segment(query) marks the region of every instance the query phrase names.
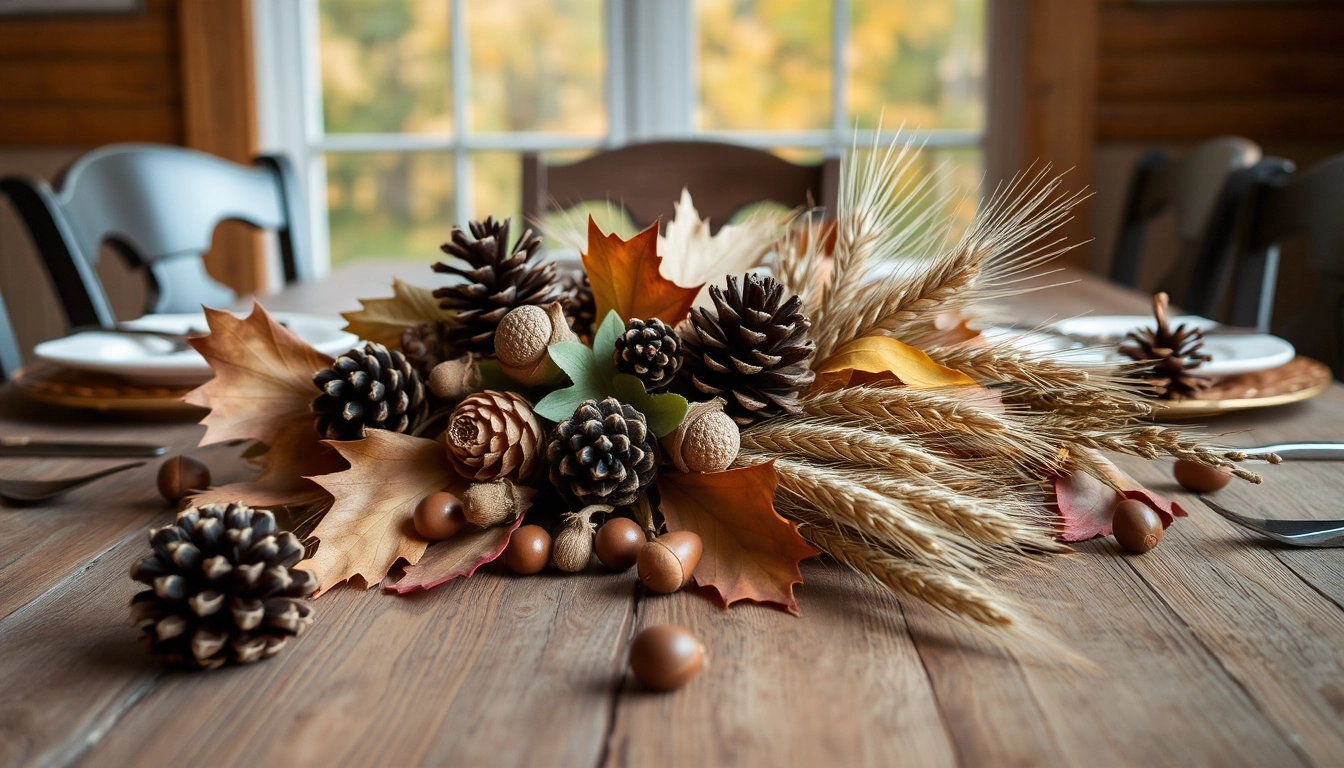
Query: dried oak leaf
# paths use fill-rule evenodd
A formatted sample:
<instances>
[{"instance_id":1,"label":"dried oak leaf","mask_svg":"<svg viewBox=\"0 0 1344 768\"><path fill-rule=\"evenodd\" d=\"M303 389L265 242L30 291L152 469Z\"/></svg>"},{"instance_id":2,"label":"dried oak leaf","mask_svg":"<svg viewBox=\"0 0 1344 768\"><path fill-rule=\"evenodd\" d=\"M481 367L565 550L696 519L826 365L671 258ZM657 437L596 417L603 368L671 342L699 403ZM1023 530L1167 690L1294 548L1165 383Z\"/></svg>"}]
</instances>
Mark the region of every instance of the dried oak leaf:
<instances>
[{"instance_id":1,"label":"dried oak leaf","mask_svg":"<svg viewBox=\"0 0 1344 768\"><path fill-rule=\"evenodd\" d=\"M314 556L298 565L316 573L320 593L358 575L367 588L380 583L399 558L413 565L420 560L428 543L415 532L413 521L414 509L425 496L443 489L462 491L466 483L454 473L441 443L385 430L369 430L363 440L329 442L351 466L346 471L310 478L331 494L335 502L312 534L320 543Z\"/></svg>"},{"instance_id":2,"label":"dried oak leaf","mask_svg":"<svg viewBox=\"0 0 1344 768\"><path fill-rule=\"evenodd\" d=\"M799 561L819 554L800 537L795 524L778 515L772 504L778 477L771 462L717 473L684 473L664 470L657 479L661 510L671 531L692 530L702 538L703 554L694 574L697 584L713 591L724 608L740 600L771 603L797 616L798 608L793 593L793 584L802 584Z\"/></svg>"},{"instance_id":3,"label":"dried oak leaf","mask_svg":"<svg viewBox=\"0 0 1344 768\"><path fill-rule=\"evenodd\" d=\"M502 555L514 530L523 522L521 514L512 524L461 532L443 541L431 544L419 562L406 568L403 576L396 582L385 587L385 591L403 594L419 590L428 590L459 577L471 577L479 567L495 560Z\"/></svg>"},{"instance_id":4,"label":"dried oak leaf","mask_svg":"<svg viewBox=\"0 0 1344 768\"><path fill-rule=\"evenodd\" d=\"M1177 516L1183 517L1188 515L1179 504L1150 491L1099 454L1089 453L1106 482L1081 468L1068 475L1054 478L1055 501L1062 525L1060 536L1064 541L1078 541L1111 534L1114 507L1122 498L1138 500L1152 509L1160 518L1164 527L1169 527Z\"/></svg>"},{"instance_id":5,"label":"dried oak leaf","mask_svg":"<svg viewBox=\"0 0 1344 768\"><path fill-rule=\"evenodd\" d=\"M661 256L660 274L680 286L702 286L696 298L697 306L711 305L709 285L725 286L728 275L741 275L761 265L776 243L780 224L776 218L763 216L750 217L738 224L727 224L711 235L709 219L700 219L688 189L683 188L679 202L674 205L674 214L665 235L658 238L658 252Z\"/></svg>"},{"instance_id":6,"label":"dried oak leaf","mask_svg":"<svg viewBox=\"0 0 1344 768\"><path fill-rule=\"evenodd\" d=\"M974 380L964 373L935 362L925 353L894 338L883 336L866 336L846 343L816 368L816 391L826 391L864 384L895 380L914 388L929 388L955 386L975 386Z\"/></svg>"},{"instance_id":7,"label":"dried oak leaf","mask_svg":"<svg viewBox=\"0 0 1344 768\"><path fill-rule=\"evenodd\" d=\"M604 235L590 216L588 224L588 250L582 255L583 265L592 286L597 318L605 318L609 311L615 310L622 320L658 318L674 326L687 316L702 285L682 287L660 274L661 258L657 255L658 223L626 241L614 234Z\"/></svg>"},{"instance_id":8,"label":"dried oak leaf","mask_svg":"<svg viewBox=\"0 0 1344 768\"><path fill-rule=\"evenodd\" d=\"M205 309L210 334L188 340L213 368L214 378L185 395L184 401L210 410L202 422L207 429L200 445L240 439L258 440L271 448L260 457L261 475L251 481L223 486L192 497L195 504L234 500L260 507L310 503L325 494L304 476L334 471L345 465L334 451L322 444L309 406L317 391L312 382L313 373L332 365L332 358L316 350L274 320L258 303L245 319L224 311Z\"/></svg>"},{"instance_id":9,"label":"dried oak leaf","mask_svg":"<svg viewBox=\"0 0 1344 768\"><path fill-rule=\"evenodd\" d=\"M427 322L452 322L454 315L453 311L441 309L431 290L406 283L394 278L393 287L394 296L390 298L360 299L361 309L341 314L347 322L345 330L366 341L378 342L391 349L398 349L403 330Z\"/></svg>"}]
</instances>

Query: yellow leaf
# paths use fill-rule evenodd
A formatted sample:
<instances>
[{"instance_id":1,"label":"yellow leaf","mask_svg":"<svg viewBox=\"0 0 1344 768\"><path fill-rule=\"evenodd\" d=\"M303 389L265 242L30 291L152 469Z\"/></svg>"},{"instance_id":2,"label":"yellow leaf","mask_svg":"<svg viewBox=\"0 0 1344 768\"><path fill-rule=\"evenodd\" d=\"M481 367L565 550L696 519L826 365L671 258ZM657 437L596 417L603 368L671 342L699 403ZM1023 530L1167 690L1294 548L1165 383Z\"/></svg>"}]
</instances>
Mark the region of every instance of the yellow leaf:
<instances>
[{"instance_id":1,"label":"yellow leaf","mask_svg":"<svg viewBox=\"0 0 1344 768\"><path fill-rule=\"evenodd\" d=\"M348 321L345 330L356 335L362 340L380 343L392 349L398 349L402 332L406 328L425 322L452 321L453 311L441 309L431 290L411 285L395 278L393 284L394 296L390 298L370 299L361 299L361 310L341 314Z\"/></svg>"},{"instance_id":2,"label":"yellow leaf","mask_svg":"<svg viewBox=\"0 0 1344 768\"><path fill-rule=\"evenodd\" d=\"M660 274L661 259L657 253L658 223L626 241L613 234L605 235L589 217L588 252L583 255L583 264L592 285L598 318L604 318L610 310L615 310L622 320L658 318L674 326L687 316L701 286L681 287Z\"/></svg>"},{"instance_id":3,"label":"yellow leaf","mask_svg":"<svg viewBox=\"0 0 1344 768\"><path fill-rule=\"evenodd\" d=\"M913 388L929 388L953 386L975 386L974 380L964 373L938 364L921 351L890 337L880 336L868 336L848 342L816 369L817 377L816 389L829 390L880 380L889 376Z\"/></svg>"}]
</instances>

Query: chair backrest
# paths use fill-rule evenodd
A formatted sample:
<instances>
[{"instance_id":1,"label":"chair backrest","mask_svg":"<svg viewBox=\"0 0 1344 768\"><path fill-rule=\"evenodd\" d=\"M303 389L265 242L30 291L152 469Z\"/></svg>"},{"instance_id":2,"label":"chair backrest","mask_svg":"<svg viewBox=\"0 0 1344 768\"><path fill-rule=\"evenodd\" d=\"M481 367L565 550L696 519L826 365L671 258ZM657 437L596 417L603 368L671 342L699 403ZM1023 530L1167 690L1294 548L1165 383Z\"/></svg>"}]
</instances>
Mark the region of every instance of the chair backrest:
<instances>
[{"instance_id":1,"label":"chair backrest","mask_svg":"<svg viewBox=\"0 0 1344 768\"><path fill-rule=\"evenodd\" d=\"M1321 162L1304 171L1292 175L1290 164L1275 174L1269 174L1257 184L1239 238L1237 279L1232 322L1266 328L1272 315L1280 246L1288 239L1301 235L1306 241L1306 261L1312 275L1313 289L1305 308L1275 330L1293 343L1300 353L1329 364L1338 378L1344 378L1344 153Z\"/></svg>"},{"instance_id":2,"label":"chair backrest","mask_svg":"<svg viewBox=\"0 0 1344 768\"><path fill-rule=\"evenodd\" d=\"M201 257L209 249L214 228L226 219L278 231L286 280L302 279L310 275L306 227L292 169L284 157L262 157L250 168L190 149L146 144L109 145L84 155L68 168L54 188L41 179L15 176L0 180L0 189L9 194L30 232L56 287L72 325L111 325L114 321L109 302L94 270L102 243L110 243L135 267L145 269L150 285L148 312L193 312L204 306L226 306L234 302L234 293L208 276Z\"/></svg>"},{"instance_id":3,"label":"chair backrest","mask_svg":"<svg viewBox=\"0 0 1344 768\"><path fill-rule=\"evenodd\" d=\"M1133 287L1138 283L1148 222L1166 209L1172 210L1182 251L1163 279L1163 286L1186 311L1209 313L1216 301L1216 289L1226 277L1232 260L1233 243L1228 231L1228 221L1239 210L1248 185L1240 173L1254 166L1263 156L1255 142L1239 137L1224 137L1199 143L1176 161L1160 150L1149 152L1138 161L1131 179L1109 275L1113 281Z\"/></svg>"},{"instance_id":4,"label":"chair backrest","mask_svg":"<svg viewBox=\"0 0 1344 768\"><path fill-rule=\"evenodd\" d=\"M0 294L0 383L7 381L21 366L21 358L17 341L2 294Z\"/></svg>"},{"instance_id":5,"label":"chair backrest","mask_svg":"<svg viewBox=\"0 0 1344 768\"><path fill-rule=\"evenodd\" d=\"M833 217L838 193L840 160L830 158L817 165L798 165L764 151L736 145L697 141L676 141L636 144L600 153L571 164L547 165L534 153L523 157L523 213L525 221L536 221L548 210L563 209L582 202L608 201L625 209L637 225L646 228L661 217L669 220L682 189L689 188L700 216L709 218L714 229L723 226L735 212L752 203L771 201L792 207L821 205Z\"/></svg>"}]
</instances>

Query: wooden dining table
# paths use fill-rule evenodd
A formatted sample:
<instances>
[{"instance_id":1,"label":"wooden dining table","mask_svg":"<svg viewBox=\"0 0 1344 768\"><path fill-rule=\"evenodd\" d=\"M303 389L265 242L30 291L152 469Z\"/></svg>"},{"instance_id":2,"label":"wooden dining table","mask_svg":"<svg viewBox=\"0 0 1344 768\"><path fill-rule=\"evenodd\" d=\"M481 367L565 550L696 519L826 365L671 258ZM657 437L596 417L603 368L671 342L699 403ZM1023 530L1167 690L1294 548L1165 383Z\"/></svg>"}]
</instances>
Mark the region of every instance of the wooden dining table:
<instances>
[{"instance_id":1,"label":"wooden dining table","mask_svg":"<svg viewBox=\"0 0 1344 768\"><path fill-rule=\"evenodd\" d=\"M1344 766L1344 551L1287 548L1227 523L1171 480L1171 462L1121 459L1123 469L1189 510L1147 555L1127 555L1109 538L1079 543L1074 554L991 572L988 577L1056 640L1049 647L1002 639L944 615L915 599L894 596L830 561L806 561L797 617L763 605L739 604L726 611L693 590L658 596L643 591L630 571L514 576L498 565L412 597L342 586L316 599L313 628L273 660L209 672L178 671L145 654L128 615L131 564L148 552L148 532L174 514L155 489L156 461L44 503L0 506L0 764L41 766L919 765ZM240 446L195 447L205 430L191 421L118 417L37 404L0 389L0 434L76 439L151 441L204 459L218 482L245 477ZM1269 518L1344 517L1344 463L1306 462L1263 467L1264 485L1237 483L1216 493L1226 507ZM1210 418L1203 428L1227 445L1344 439L1344 386L1306 403ZM357 308L357 297L389 296L391 276L431 286L437 277L423 263L367 262L260 300L268 308L332 314ZM667 621L691 627L708 649L707 669L682 690L659 694L642 689L627 670L628 642L640 628ZM1006 302L1025 323L1094 313L1146 313L1149 300L1082 273L1063 272L1050 280L1069 283ZM0 459L0 477L44 477L100 468L109 461Z\"/></svg>"}]
</instances>

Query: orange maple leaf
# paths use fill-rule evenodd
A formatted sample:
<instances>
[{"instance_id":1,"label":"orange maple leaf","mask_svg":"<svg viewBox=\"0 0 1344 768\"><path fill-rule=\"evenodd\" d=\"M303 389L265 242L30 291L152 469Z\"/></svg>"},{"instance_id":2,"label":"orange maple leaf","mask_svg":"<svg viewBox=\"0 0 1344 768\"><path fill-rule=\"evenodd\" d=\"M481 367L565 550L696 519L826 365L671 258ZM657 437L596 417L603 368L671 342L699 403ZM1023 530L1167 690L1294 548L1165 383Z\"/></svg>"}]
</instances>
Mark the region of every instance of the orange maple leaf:
<instances>
[{"instance_id":1,"label":"orange maple leaf","mask_svg":"<svg viewBox=\"0 0 1344 768\"><path fill-rule=\"evenodd\" d=\"M705 549L694 573L697 584L713 590L724 607L743 599L774 604L797 616L798 608L793 593L793 585L802 583L798 561L820 554L802 539L795 524L780 516L773 506L777 477L772 461L754 466L708 474L667 471L660 474L656 483L661 497L660 506L670 531L688 530L700 535Z\"/></svg>"},{"instance_id":2,"label":"orange maple leaf","mask_svg":"<svg viewBox=\"0 0 1344 768\"><path fill-rule=\"evenodd\" d=\"M687 316L702 286L682 287L661 275L661 257L657 255L658 222L626 242L614 234L604 234L589 216L588 229L588 252L582 255L583 264L592 285L597 319L605 318L609 310L615 310L622 320L658 318L674 326Z\"/></svg>"},{"instance_id":3,"label":"orange maple leaf","mask_svg":"<svg viewBox=\"0 0 1344 768\"><path fill-rule=\"evenodd\" d=\"M399 558L415 565L429 544L414 530L413 517L416 506L427 494L446 489L461 493L466 483L453 470L441 443L385 430L369 430L361 441L329 442L351 466L345 471L310 478L333 496L334 504L312 533L320 542L316 554L298 566L314 571L319 583L319 593L358 575L367 588L380 583Z\"/></svg>"}]
</instances>

